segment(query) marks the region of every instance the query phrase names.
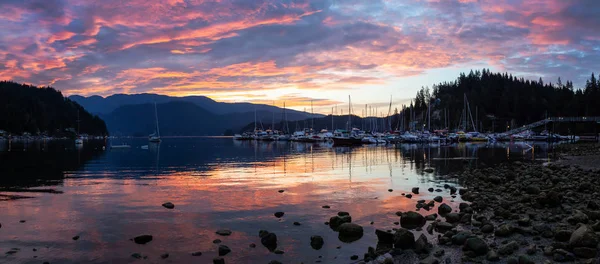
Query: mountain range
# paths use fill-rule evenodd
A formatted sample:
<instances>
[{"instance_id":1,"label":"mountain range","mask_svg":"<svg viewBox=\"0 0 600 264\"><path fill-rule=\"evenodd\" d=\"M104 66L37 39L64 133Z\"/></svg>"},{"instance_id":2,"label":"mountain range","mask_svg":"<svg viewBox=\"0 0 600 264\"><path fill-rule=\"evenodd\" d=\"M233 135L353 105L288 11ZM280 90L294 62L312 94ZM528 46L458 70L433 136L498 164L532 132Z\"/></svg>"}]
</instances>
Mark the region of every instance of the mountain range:
<instances>
[{"instance_id":1,"label":"mountain range","mask_svg":"<svg viewBox=\"0 0 600 264\"><path fill-rule=\"evenodd\" d=\"M111 135L141 136L150 134L155 130L154 103L156 103L158 115L160 133L164 136L187 136L210 135L221 135L227 130L237 132L249 123L254 122L255 114L258 122L262 124L265 129L271 126L271 122L279 122L284 119L283 114L283 109L273 106L260 104L242 103L230 103L218 102L204 96L175 97L153 94L136 94L130 95L117 94L106 97L95 96L85 97L77 95L70 96L69 99L78 103L90 112L98 115L104 120ZM286 113L288 121L302 120L313 117L322 117L323 115L308 113L294 110L286 109Z\"/></svg>"}]
</instances>

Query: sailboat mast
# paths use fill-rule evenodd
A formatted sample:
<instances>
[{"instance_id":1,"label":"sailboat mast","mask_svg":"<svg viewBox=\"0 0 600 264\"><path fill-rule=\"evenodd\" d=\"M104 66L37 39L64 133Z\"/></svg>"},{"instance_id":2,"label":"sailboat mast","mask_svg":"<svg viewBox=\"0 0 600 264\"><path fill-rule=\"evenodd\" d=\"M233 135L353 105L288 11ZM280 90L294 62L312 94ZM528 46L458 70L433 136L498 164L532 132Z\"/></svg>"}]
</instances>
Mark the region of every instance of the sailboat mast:
<instances>
[{"instance_id":1,"label":"sailboat mast","mask_svg":"<svg viewBox=\"0 0 600 264\"><path fill-rule=\"evenodd\" d=\"M254 118L254 132L256 132L257 128L257 110L255 105Z\"/></svg>"},{"instance_id":2,"label":"sailboat mast","mask_svg":"<svg viewBox=\"0 0 600 264\"><path fill-rule=\"evenodd\" d=\"M155 111L156 127L157 132L157 136L160 137L159 125L157 113L157 106L155 101L154 105Z\"/></svg>"},{"instance_id":3,"label":"sailboat mast","mask_svg":"<svg viewBox=\"0 0 600 264\"><path fill-rule=\"evenodd\" d=\"M274 125L275 118L274 120L275 114L273 110L272 113L272 125L271 129L273 133L275 129L275 123ZM275 106L275 102L273 100L273 106Z\"/></svg>"},{"instance_id":4,"label":"sailboat mast","mask_svg":"<svg viewBox=\"0 0 600 264\"><path fill-rule=\"evenodd\" d=\"M314 130L314 113L313 104L313 100L311 100L311 130Z\"/></svg>"},{"instance_id":5,"label":"sailboat mast","mask_svg":"<svg viewBox=\"0 0 600 264\"><path fill-rule=\"evenodd\" d=\"M349 131L353 130L352 129L351 120L351 98L349 94L349 110L348 114L349 122L348 121L349 127Z\"/></svg>"},{"instance_id":6,"label":"sailboat mast","mask_svg":"<svg viewBox=\"0 0 600 264\"><path fill-rule=\"evenodd\" d=\"M77 114L77 124L78 126L77 131L77 135L81 134L80 133L80 113L78 109Z\"/></svg>"},{"instance_id":7,"label":"sailboat mast","mask_svg":"<svg viewBox=\"0 0 600 264\"><path fill-rule=\"evenodd\" d=\"M331 124L331 131L334 131L334 110L332 106L331 112L332 110L331 117L332 115Z\"/></svg>"}]
</instances>

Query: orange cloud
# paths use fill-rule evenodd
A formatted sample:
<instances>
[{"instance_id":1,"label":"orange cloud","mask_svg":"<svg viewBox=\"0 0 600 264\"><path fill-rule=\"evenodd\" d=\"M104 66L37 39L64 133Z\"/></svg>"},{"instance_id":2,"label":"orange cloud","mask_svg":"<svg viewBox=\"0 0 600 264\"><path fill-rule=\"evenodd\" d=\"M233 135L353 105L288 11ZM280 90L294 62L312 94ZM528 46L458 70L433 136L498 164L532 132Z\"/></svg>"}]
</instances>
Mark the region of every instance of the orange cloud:
<instances>
[{"instance_id":1,"label":"orange cloud","mask_svg":"<svg viewBox=\"0 0 600 264\"><path fill-rule=\"evenodd\" d=\"M55 42L56 41L60 41L69 39L77 34L74 34L76 33L66 31L62 31L54 34L49 37L47 43L50 44Z\"/></svg>"}]
</instances>

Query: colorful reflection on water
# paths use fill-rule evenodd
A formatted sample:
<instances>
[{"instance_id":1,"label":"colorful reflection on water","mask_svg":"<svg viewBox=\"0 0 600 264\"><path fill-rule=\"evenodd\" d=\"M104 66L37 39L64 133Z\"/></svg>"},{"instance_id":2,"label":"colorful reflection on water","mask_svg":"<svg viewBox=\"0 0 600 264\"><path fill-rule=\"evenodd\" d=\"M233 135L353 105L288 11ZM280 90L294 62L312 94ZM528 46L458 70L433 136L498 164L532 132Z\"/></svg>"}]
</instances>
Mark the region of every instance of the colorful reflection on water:
<instances>
[{"instance_id":1,"label":"colorful reflection on water","mask_svg":"<svg viewBox=\"0 0 600 264\"><path fill-rule=\"evenodd\" d=\"M552 146L541 144L529 149L530 144L463 144L455 146L421 145L342 147L333 147L329 144L237 142L227 139L203 138L172 138L142 150L139 146L149 144L143 139L127 139L116 142L90 141L79 149L71 142L60 141L46 142L0 142L0 194L34 197L28 199L0 200L0 263L124 263L140 261L131 257L134 252L147 257L146 262L194 263L210 263L218 254L213 239L219 239L233 250L225 257L226 263L266 263L274 259L287 263L311 263L319 259L324 263L349 263L350 255L362 255L368 247L376 245L375 228L392 229L399 219L394 212L414 210L416 201L442 195L446 201L452 200L448 191L428 193L428 187L443 189L444 184L460 186L459 182L445 176L448 172L518 159L547 159ZM339 241L337 234L323 223L340 211L349 211L354 222L366 228L364 238L349 244ZM277 233L278 248L286 252L281 255L274 254L261 245L257 232L262 229ZM16 187L52 188L64 193L7 193L5 188ZM145 245L138 245L128 240L140 234L153 234L154 240ZM322 235L326 241L323 249L315 250L310 247L311 235ZM410 192L412 187L420 187L420 193L409 200L400 194ZM132 144L132 149L110 150L109 145L123 143ZM230 229L233 233L225 238L214 233L220 229ZM160 205L168 200L176 205L172 211ZM278 210L286 213L280 220L272 215ZM159 258L162 253L169 253L168 260ZM434 168L434 173L425 173L424 168ZM191 256L196 251L202 252L202 256ZM461 201L457 198L451 205L456 206ZM14 248L16 253L4 254ZM248 247L253 242L257 248ZM80 240L71 239L78 235Z\"/></svg>"}]
</instances>

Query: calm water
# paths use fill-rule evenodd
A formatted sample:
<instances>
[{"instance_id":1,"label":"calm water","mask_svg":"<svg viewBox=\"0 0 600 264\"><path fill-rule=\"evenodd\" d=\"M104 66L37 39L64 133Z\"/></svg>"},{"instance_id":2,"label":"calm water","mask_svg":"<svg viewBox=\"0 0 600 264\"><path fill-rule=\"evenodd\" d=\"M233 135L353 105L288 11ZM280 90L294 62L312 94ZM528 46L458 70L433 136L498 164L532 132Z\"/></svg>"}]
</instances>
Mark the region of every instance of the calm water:
<instances>
[{"instance_id":1,"label":"calm water","mask_svg":"<svg viewBox=\"0 0 600 264\"><path fill-rule=\"evenodd\" d=\"M211 241L218 238L233 251L224 257L227 263L266 263L274 259L287 263L312 263L321 256L323 263L350 263L349 257L355 254L362 256L368 247L376 245L375 228L391 229L399 219L394 212L414 210L416 201L442 195L448 203L451 199L449 192L429 193L427 187L442 188L444 184L461 185L455 180L443 176L449 172L471 167L490 165L509 160L546 160L552 147L545 144L531 146L527 144L464 144L447 147L421 145L344 147L333 147L327 144L235 142L228 138L168 138L146 150L139 147L149 143L144 139L117 139L112 144L128 143L132 149L117 150L101 149L112 142L90 141L78 149L72 141L36 142L0 142L0 263L123 263L143 261L151 263L212 263L219 247ZM337 234L323 223L340 211L349 211L354 222L364 226L365 237L348 245L338 240ZM279 249L285 251L283 255L273 254L260 244L258 232L262 228L277 234ZM35 189L54 189L63 193L5 192L7 187L31 187ZM326 244L320 251L310 248L310 235L323 235ZM128 240L140 234L152 234L155 240L145 245L138 245ZM413 187L421 187L421 194L408 199L400 195ZM217 229L230 229L234 233L227 238L214 234ZM172 210L162 208L161 203L172 201L176 207ZM10 200L2 195L19 195L33 198ZM146 256L147 260L137 260L131 257L134 252ZM278 210L286 213L280 220L272 215ZM425 173L423 168L435 168L435 173ZM159 258L162 253L170 253L168 260ZM190 256L195 251L201 251L203 256ZM19 250L13 254L4 254L14 248ZM451 205L456 207L461 200L457 198ZM322 209L321 205L329 205L332 209ZM81 236L78 241L71 240L76 235ZM250 248L249 243L255 243L258 247ZM302 226L293 226L297 220Z\"/></svg>"}]
</instances>

